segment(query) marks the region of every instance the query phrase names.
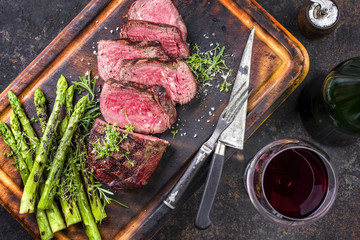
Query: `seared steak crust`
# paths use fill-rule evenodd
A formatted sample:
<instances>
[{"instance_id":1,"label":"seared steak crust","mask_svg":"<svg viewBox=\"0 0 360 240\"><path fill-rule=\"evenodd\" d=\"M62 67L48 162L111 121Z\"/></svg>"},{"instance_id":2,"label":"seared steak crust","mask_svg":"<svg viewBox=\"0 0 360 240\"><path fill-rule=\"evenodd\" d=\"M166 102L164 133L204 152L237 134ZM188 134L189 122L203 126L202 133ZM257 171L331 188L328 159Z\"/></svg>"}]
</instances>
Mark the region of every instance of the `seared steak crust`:
<instances>
[{"instance_id":1,"label":"seared steak crust","mask_svg":"<svg viewBox=\"0 0 360 240\"><path fill-rule=\"evenodd\" d=\"M121 39L117 40L100 40L98 43L98 51L97 56L99 76L106 80L113 78L118 79L119 69L124 59L145 58L152 58L157 57L164 58L168 59L168 57L161 47L158 42L142 41L132 41L128 39Z\"/></svg>"},{"instance_id":2,"label":"seared steak crust","mask_svg":"<svg viewBox=\"0 0 360 240\"><path fill-rule=\"evenodd\" d=\"M97 119L91 131L89 138L89 142L90 142L88 151L89 161L89 168L93 170L93 174L97 180L115 190L133 189L145 185L155 170L167 146L169 146L169 142L150 136L127 132L119 128L115 129L124 134L128 134L126 138L119 143L120 151L111 153L111 156L99 160L91 144L99 140L102 144L105 140L105 127L108 125L103 120Z\"/></svg>"},{"instance_id":3,"label":"seared steak crust","mask_svg":"<svg viewBox=\"0 0 360 240\"><path fill-rule=\"evenodd\" d=\"M166 24L174 26L178 28L182 34L183 41L186 42L187 36L187 31L186 26L182 18L177 9L171 0L136 0L131 6L128 13L128 20L142 20L157 23Z\"/></svg>"},{"instance_id":4,"label":"seared steak crust","mask_svg":"<svg viewBox=\"0 0 360 240\"><path fill-rule=\"evenodd\" d=\"M130 20L129 22L122 24L120 38L127 38L132 40L141 41L159 41L166 54L173 58L182 57L189 57L189 50L188 46L185 41L183 41L180 30L177 27L166 24L152 23L152 22L137 20Z\"/></svg>"},{"instance_id":5,"label":"seared steak crust","mask_svg":"<svg viewBox=\"0 0 360 240\"><path fill-rule=\"evenodd\" d=\"M135 128L135 132L150 134L162 133L163 132L170 128L171 124L176 121L176 112L173 101L171 99L165 88L159 85L155 85L151 86L132 82L108 80L104 85L100 97L100 108L102 115L107 122L116 123L119 127L123 128L127 125L132 124Z\"/></svg>"},{"instance_id":6,"label":"seared steak crust","mask_svg":"<svg viewBox=\"0 0 360 240\"><path fill-rule=\"evenodd\" d=\"M124 60L123 64L120 68L119 75L120 80L137 82L142 84L151 85L162 85L168 92L172 100L177 103L184 104L190 101L195 96L197 89L197 83L187 63L182 59L171 60L161 59L133 59L129 60Z\"/></svg>"}]
</instances>

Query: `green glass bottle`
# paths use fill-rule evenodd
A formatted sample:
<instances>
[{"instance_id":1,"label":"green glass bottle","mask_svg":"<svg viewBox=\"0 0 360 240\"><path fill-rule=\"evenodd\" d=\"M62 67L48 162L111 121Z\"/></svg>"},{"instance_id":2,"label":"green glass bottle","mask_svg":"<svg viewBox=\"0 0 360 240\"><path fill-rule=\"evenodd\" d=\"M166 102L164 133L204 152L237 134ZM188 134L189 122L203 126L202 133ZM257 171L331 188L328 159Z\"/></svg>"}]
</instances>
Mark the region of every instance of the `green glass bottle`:
<instances>
[{"instance_id":1,"label":"green glass bottle","mask_svg":"<svg viewBox=\"0 0 360 240\"><path fill-rule=\"evenodd\" d=\"M324 81L313 81L309 86L305 87L299 98L298 108L303 123L305 127L315 140L328 145L342 146L354 142L356 138L360 136L360 57L356 57L348 60L335 67L327 76Z\"/></svg>"}]
</instances>

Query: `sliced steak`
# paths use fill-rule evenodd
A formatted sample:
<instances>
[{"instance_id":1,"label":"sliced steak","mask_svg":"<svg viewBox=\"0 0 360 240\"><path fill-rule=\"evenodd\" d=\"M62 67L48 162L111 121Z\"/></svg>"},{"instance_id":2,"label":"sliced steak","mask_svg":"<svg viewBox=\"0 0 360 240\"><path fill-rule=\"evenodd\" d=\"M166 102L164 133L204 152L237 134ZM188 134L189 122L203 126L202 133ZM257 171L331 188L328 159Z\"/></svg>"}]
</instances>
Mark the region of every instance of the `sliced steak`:
<instances>
[{"instance_id":1,"label":"sliced steak","mask_svg":"<svg viewBox=\"0 0 360 240\"><path fill-rule=\"evenodd\" d=\"M128 40L129 39L122 39L118 40L100 40L98 43L98 52L97 56L99 76L106 80L113 78L118 78L119 70L120 65L121 67L122 60L126 59L141 58L152 58L157 57L164 58L168 58L158 42L154 42L142 41L141 42Z\"/></svg>"},{"instance_id":2,"label":"sliced steak","mask_svg":"<svg viewBox=\"0 0 360 240\"><path fill-rule=\"evenodd\" d=\"M138 20L130 20L129 22L122 24L121 29L120 38L127 38L132 40L141 41L159 41L162 47L166 54L173 58L182 57L189 57L189 50L188 46L185 41L183 41L180 30L177 27L165 24L161 24Z\"/></svg>"},{"instance_id":3,"label":"sliced steak","mask_svg":"<svg viewBox=\"0 0 360 240\"><path fill-rule=\"evenodd\" d=\"M184 60L180 59L170 61L163 59L136 59L134 60L125 60L123 65L120 68L119 74L120 80L137 82L142 84L151 85L161 85L166 88L172 100L177 103L184 104L190 101L195 96L197 89L197 83L188 65Z\"/></svg>"},{"instance_id":4,"label":"sliced steak","mask_svg":"<svg viewBox=\"0 0 360 240\"><path fill-rule=\"evenodd\" d=\"M162 133L168 129L176 120L176 112L173 101L171 99L165 88L159 85L150 86L132 82L108 80L104 85L100 97L100 108L102 115L107 122L116 123L119 127L123 128L127 125L132 124L135 128L135 132L150 134Z\"/></svg>"},{"instance_id":5,"label":"sliced steak","mask_svg":"<svg viewBox=\"0 0 360 240\"><path fill-rule=\"evenodd\" d=\"M110 157L106 157L101 159L97 158L98 154L96 153L92 143L99 142L100 144L104 144L106 140L105 135L105 129L108 124L101 120L97 119L91 131L89 138L89 147L88 151L89 161L89 168L93 170L93 174L97 180L115 190L133 189L145 185L155 170L167 146L169 146L169 142L160 139L156 137L127 132L121 129L115 127L117 131L121 133L121 137L127 134L127 136L121 141L119 138L119 151L111 153Z\"/></svg>"},{"instance_id":6,"label":"sliced steak","mask_svg":"<svg viewBox=\"0 0 360 240\"><path fill-rule=\"evenodd\" d=\"M171 25L177 27L181 31L182 35L183 41L186 42L187 36L187 31L186 26L182 18L177 9L171 0L136 0L131 6L128 13L128 20L142 20L151 22Z\"/></svg>"}]
</instances>

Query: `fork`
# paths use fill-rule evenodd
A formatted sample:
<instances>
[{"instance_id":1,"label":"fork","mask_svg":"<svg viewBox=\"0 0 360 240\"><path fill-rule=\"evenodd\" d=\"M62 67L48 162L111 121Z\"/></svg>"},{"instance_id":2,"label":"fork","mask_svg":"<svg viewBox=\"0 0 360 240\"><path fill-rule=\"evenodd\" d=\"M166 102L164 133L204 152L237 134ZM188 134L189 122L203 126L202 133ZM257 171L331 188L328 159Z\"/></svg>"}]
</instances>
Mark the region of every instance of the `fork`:
<instances>
[{"instance_id":1,"label":"fork","mask_svg":"<svg viewBox=\"0 0 360 240\"><path fill-rule=\"evenodd\" d=\"M203 144L191 162L189 166L181 177L171 191L167 196L163 202L165 205L171 209L175 209L176 206L179 200L199 170L204 165L205 161L208 157L213 151L216 143L222 132L231 124L238 112L241 108L245 101L249 97L248 89L244 87L246 83L243 83L237 91L232 99L228 104L221 114L218 121L214 131L210 138Z\"/></svg>"}]
</instances>

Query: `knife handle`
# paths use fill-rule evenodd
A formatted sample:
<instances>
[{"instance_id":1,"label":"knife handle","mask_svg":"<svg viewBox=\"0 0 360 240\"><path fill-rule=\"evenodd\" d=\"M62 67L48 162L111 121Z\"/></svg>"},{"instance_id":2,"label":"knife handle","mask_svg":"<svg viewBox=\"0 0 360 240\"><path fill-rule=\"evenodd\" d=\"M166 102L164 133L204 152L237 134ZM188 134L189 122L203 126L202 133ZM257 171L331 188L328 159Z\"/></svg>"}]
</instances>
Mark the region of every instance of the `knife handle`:
<instances>
[{"instance_id":1,"label":"knife handle","mask_svg":"<svg viewBox=\"0 0 360 240\"><path fill-rule=\"evenodd\" d=\"M213 202L214 202L218 187L221 177L223 167L225 150L225 146L222 142L218 142L215 152L212 157L208 174L204 190L199 208L197 214L195 222L195 226L200 229L204 229L208 228L211 224L210 216L210 212L212 208Z\"/></svg>"},{"instance_id":2,"label":"knife handle","mask_svg":"<svg viewBox=\"0 0 360 240\"><path fill-rule=\"evenodd\" d=\"M206 143L202 145L202 146L197 153L193 159L189 166L181 177L168 195L163 202L165 205L174 210L179 200L190 184L195 176L204 164L207 161L205 161L209 155L213 150L213 148L209 147Z\"/></svg>"}]
</instances>

